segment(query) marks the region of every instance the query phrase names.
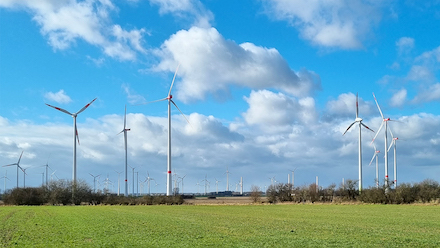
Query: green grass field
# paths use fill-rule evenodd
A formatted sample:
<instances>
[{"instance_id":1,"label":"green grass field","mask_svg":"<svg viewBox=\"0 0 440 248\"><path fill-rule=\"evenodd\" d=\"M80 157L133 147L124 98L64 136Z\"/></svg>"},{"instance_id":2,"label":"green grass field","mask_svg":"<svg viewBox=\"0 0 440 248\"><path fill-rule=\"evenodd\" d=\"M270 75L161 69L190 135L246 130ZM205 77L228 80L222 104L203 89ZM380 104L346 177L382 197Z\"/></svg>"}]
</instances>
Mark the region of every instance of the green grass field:
<instances>
[{"instance_id":1,"label":"green grass field","mask_svg":"<svg viewBox=\"0 0 440 248\"><path fill-rule=\"evenodd\" d=\"M0 243L2 247L208 247L329 247L440 247L440 206L394 205L229 205L201 206L181 205L177 206L42 206L35 207L25 206L8 206L0 207Z\"/></svg>"}]
</instances>

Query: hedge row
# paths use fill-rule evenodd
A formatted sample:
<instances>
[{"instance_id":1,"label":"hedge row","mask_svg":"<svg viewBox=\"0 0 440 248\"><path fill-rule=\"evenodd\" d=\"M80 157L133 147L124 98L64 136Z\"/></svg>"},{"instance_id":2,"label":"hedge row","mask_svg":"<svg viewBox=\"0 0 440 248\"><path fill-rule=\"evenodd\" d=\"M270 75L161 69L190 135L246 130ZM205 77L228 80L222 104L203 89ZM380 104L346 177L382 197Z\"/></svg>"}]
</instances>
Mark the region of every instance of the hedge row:
<instances>
[{"instance_id":1,"label":"hedge row","mask_svg":"<svg viewBox=\"0 0 440 248\"><path fill-rule=\"evenodd\" d=\"M3 200L5 204L10 205L68 205L91 204L122 205L150 205L165 204L170 205L183 203L183 198L180 196L154 196L132 197L119 196L105 192L99 192L95 193L85 182L81 181L74 186L71 181L61 180L51 182L48 186L37 187L17 188L7 192L3 196Z\"/></svg>"}]
</instances>

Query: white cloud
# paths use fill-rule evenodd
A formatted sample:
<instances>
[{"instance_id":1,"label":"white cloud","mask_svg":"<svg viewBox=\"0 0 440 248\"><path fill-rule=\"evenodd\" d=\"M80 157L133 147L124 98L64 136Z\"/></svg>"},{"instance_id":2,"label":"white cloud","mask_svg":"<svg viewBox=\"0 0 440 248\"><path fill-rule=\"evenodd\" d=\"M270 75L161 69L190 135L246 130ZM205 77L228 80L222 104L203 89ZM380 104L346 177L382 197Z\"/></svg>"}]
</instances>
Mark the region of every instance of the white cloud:
<instances>
[{"instance_id":1,"label":"white cloud","mask_svg":"<svg viewBox=\"0 0 440 248\"><path fill-rule=\"evenodd\" d=\"M69 48L79 39L102 49L106 55L121 60L136 60L136 51L143 53L145 52L142 46L142 36L146 31L142 29L134 29L130 31L123 30L119 25L111 25L109 16L111 11L117 10L110 0L89 0L85 1L69 0L56 1L48 0L32 1L34 0L7 1L3 0L0 5L4 7L18 9L22 8L28 10L33 16L33 20L41 27L40 31L47 38L50 45L56 50L63 50ZM107 31L112 29L112 33Z\"/></svg>"},{"instance_id":2,"label":"white cloud","mask_svg":"<svg viewBox=\"0 0 440 248\"><path fill-rule=\"evenodd\" d=\"M162 14L170 13L178 17L188 19L195 19L191 25L201 27L210 27L210 23L214 18L212 13L208 10L206 10L202 3L198 0L149 0L151 4L159 6L159 13Z\"/></svg>"},{"instance_id":3,"label":"white cloud","mask_svg":"<svg viewBox=\"0 0 440 248\"><path fill-rule=\"evenodd\" d=\"M398 52L399 55L406 54L410 52L414 47L414 39L409 37L401 37L396 43L397 48Z\"/></svg>"},{"instance_id":4,"label":"white cloud","mask_svg":"<svg viewBox=\"0 0 440 248\"><path fill-rule=\"evenodd\" d=\"M322 0L300 0L296 1L282 0L264 0L269 15L275 19L288 21L293 26L299 29L301 36L306 39L317 45L327 47L335 47L345 49L353 49L362 47L362 43L369 35L372 29L381 20L381 8L384 3L377 1L351 0L338 0L334 1Z\"/></svg>"},{"instance_id":5,"label":"white cloud","mask_svg":"<svg viewBox=\"0 0 440 248\"><path fill-rule=\"evenodd\" d=\"M402 89L400 90L394 94L390 100L390 106L397 107L401 107L406 101L407 95L407 91L406 89Z\"/></svg>"},{"instance_id":6,"label":"white cloud","mask_svg":"<svg viewBox=\"0 0 440 248\"><path fill-rule=\"evenodd\" d=\"M251 43L245 43L238 45L233 41L224 39L215 28L202 28L194 27L188 30L181 30L169 38L155 53L162 61L152 69L156 71L174 72L178 64L181 63L178 74L183 80L176 86L180 99L187 102L193 100L203 99L207 93L216 94L227 92L230 85L260 89L265 88L279 89L296 96L305 96L320 88L320 78L315 73L304 69L298 72L293 71L276 49L257 46Z\"/></svg>"},{"instance_id":7,"label":"white cloud","mask_svg":"<svg viewBox=\"0 0 440 248\"><path fill-rule=\"evenodd\" d=\"M329 100L326 105L326 114L325 118L329 118L330 116L335 117L351 117L355 118L356 114L356 95L352 93L344 93L340 94L336 100ZM363 100L360 96L358 100L359 101L358 105L359 109L359 117L364 117L370 115L372 110L371 105Z\"/></svg>"},{"instance_id":8,"label":"white cloud","mask_svg":"<svg viewBox=\"0 0 440 248\"><path fill-rule=\"evenodd\" d=\"M122 84L121 87L126 95L128 103L132 104L139 104L146 103L146 102L145 98L141 95L138 94L132 90L128 84Z\"/></svg>"},{"instance_id":9,"label":"white cloud","mask_svg":"<svg viewBox=\"0 0 440 248\"><path fill-rule=\"evenodd\" d=\"M317 120L317 114L315 110L315 103L313 98L308 97L297 100L290 97L282 93L276 93L266 90L261 90L259 91L252 91L249 97L244 98L249 105L248 109L243 115L244 119L248 125L256 125L266 132L280 132L281 130L290 131L295 124L314 124Z\"/></svg>"},{"instance_id":10,"label":"white cloud","mask_svg":"<svg viewBox=\"0 0 440 248\"><path fill-rule=\"evenodd\" d=\"M436 84L431 85L426 89L422 89L419 93L413 100L414 103L428 102L435 101L440 101L440 83L436 83Z\"/></svg>"},{"instance_id":11,"label":"white cloud","mask_svg":"<svg viewBox=\"0 0 440 248\"><path fill-rule=\"evenodd\" d=\"M55 93L51 92L48 92L44 94L45 99L56 102L57 103L64 104L69 103L72 101L70 97L65 93L63 89L62 89Z\"/></svg>"}]
</instances>

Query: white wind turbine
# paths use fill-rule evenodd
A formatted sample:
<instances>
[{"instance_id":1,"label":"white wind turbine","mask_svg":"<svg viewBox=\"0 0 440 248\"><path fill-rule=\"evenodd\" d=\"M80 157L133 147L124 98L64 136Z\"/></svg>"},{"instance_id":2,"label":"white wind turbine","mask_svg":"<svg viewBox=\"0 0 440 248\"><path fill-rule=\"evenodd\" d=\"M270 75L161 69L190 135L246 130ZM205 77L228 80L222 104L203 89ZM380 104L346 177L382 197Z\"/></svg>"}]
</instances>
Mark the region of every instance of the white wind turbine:
<instances>
[{"instance_id":1,"label":"white wind turbine","mask_svg":"<svg viewBox=\"0 0 440 248\"><path fill-rule=\"evenodd\" d=\"M399 139L398 137L394 137L392 132L390 128L389 130L392 137L392 141L387 151L388 153L392 146L394 146L394 188L397 188L397 163L396 144L398 139Z\"/></svg>"},{"instance_id":2,"label":"white wind turbine","mask_svg":"<svg viewBox=\"0 0 440 248\"><path fill-rule=\"evenodd\" d=\"M149 172L147 170L147 176L145 181L143 182L147 181L148 183L148 195L150 195L150 186L151 180L154 180L154 178L152 178L149 176ZM182 181L182 186L183 184L183 179Z\"/></svg>"},{"instance_id":3,"label":"white wind turbine","mask_svg":"<svg viewBox=\"0 0 440 248\"><path fill-rule=\"evenodd\" d=\"M115 171L118 175L118 192L117 194L119 197L120 193L120 175L122 172Z\"/></svg>"},{"instance_id":4,"label":"white wind turbine","mask_svg":"<svg viewBox=\"0 0 440 248\"><path fill-rule=\"evenodd\" d=\"M15 163L3 166L4 167L16 165L17 167L17 186L16 186L18 189L19 173L19 169L18 171L19 167L23 172L23 168L20 166L20 162L22 157L23 151L22 152L17 163Z\"/></svg>"},{"instance_id":5,"label":"white wind turbine","mask_svg":"<svg viewBox=\"0 0 440 248\"><path fill-rule=\"evenodd\" d=\"M171 162L171 102L183 116L189 124L188 120L172 99L171 91L180 65L180 63L175 72L170 89L167 97L162 99L153 101L148 103L163 101L167 100L168 102L168 141L167 162L167 196L171 196L172 194L172 183Z\"/></svg>"},{"instance_id":6,"label":"white wind turbine","mask_svg":"<svg viewBox=\"0 0 440 248\"><path fill-rule=\"evenodd\" d=\"M86 105L76 113L71 113L68 111L61 108L57 107L47 104L46 105L60 111L72 116L74 121L73 130L73 173L72 177L73 181L73 183L75 186L77 181L76 170L76 140L78 140L78 145L79 143L79 139L77 129L76 121L77 115L84 111L87 108L98 98L96 98Z\"/></svg>"},{"instance_id":7,"label":"white wind turbine","mask_svg":"<svg viewBox=\"0 0 440 248\"><path fill-rule=\"evenodd\" d=\"M376 160L376 188L379 188L379 172L378 159L378 155L380 152L376 147L374 143L372 143L374 148L374 153L372 158L369 164L370 166L371 164L372 163L375 158Z\"/></svg>"},{"instance_id":8,"label":"white wind turbine","mask_svg":"<svg viewBox=\"0 0 440 248\"><path fill-rule=\"evenodd\" d=\"M222 175L226 174L227 176L227 180L226 185L227 183L226 187L226 191L229 191L229 174L233 174L229 172L228 167L227 168L227 169L225 173Z\"/></svg>"},{"instance_id":9,"label":"white wind turbine","mask_svg":"<svg viewBox=\"0 0 440 248\"><path fill-rule=\"evenodd\" d=\"M387 133L388 129L388 121L390 121L390 118L385 118L382 112L374 94L373 92L373 96L379 111L383 120L377 132L372 141L373 143L375 139L384 125L385 122L384 134L385 138L384 143L385 141L385 188L389 187L388 186L389 181L388 174L388 151L387 153L388 147Z\"/></svg>"},{"instance_id":10,"label":"white wind turbine","mask_svg":"<svg viewBox=\"0 0 440 248\"><path fill-rule=\"evenodd\" d=\"M100 176L100 175L95 176L90 173L89 173L94 179L94 193L96 193L96 178Z\"/></svg>"},{"instance_id":11,"label":"white wind turbine","mask_svg":"<svg viewBox=\"0 0 440 248\"><path fill-rule=\"evenodd\" d=\"M126 126L126 107L125 105L124 121L124 125L123 129L119 134L123 132L124 134L124 138L125 156L125 195L127 198L128 194L128 175L127 152L127 131L130 131L130 129L127 129Z\"/></svg>"},{"instance_id":12,"label":"white wind turbine","mask_svg":"<svg viewBox=\"0 0 440 248\"><path fill-rule=\"evenodd\" d=\"M218 183L220 182L222 181L220 181L215 178L216 184L216 194L218 194Z\"/></svg>"},{"instance_id":13,"label":"white wind turbine","mask_svg":"<svg viewBox=\"0 0 440 248\"><path fill-rule=\"evenodd\" d=\"M359 153L358 157L359 169L359 192L363 191L362 190L362 155L361 136L361 127L363 126L369 130L373 132L375 132L374 131L364 124L362 123L363 119L359 117L358 95L359 94L356 94L356 118L354 122L350 125L349 126L343 134L344 135L354 124L359 123L359 138L358 142L359 144Z\"/></svg>"},{"instance_id":14,"label":"white wind turbine","mask_svg":"<svg viewBox=\"0 0 440 248\"><path fill-rule=\"evenodd\" d=\"M48 164L49 159L48 157L47 163L41 167L46 167L45 171L46 169L46 188L48 185L48 168L50 168L50 166ZM50 155L49 156L50 158Z\"/></svg>"}]
</instances>

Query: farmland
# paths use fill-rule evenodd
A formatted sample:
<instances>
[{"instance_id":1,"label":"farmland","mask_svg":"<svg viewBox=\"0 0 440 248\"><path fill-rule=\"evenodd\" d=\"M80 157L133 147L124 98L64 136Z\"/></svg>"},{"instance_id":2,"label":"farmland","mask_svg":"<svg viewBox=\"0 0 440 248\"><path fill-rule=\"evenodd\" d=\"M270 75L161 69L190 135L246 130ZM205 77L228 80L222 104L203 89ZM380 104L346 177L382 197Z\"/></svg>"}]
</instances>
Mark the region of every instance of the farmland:
<instances>
[{"instance_id":1,"label":"farmland","mask_svg":"<svg viewBox=\"0 0 440 248\"><path fill-rule=\"evenodd\" d=\"M289 246L304 247L350 246L375 247L440 247L440 206L404 205L316 205L308 204L298 205L201 205L157 206L40 206L36 207L22 206L0 206L0 244L4 247L122 247L198 247L214 246L225 247L285 247Z\"/></svg>"}]
</instances>

